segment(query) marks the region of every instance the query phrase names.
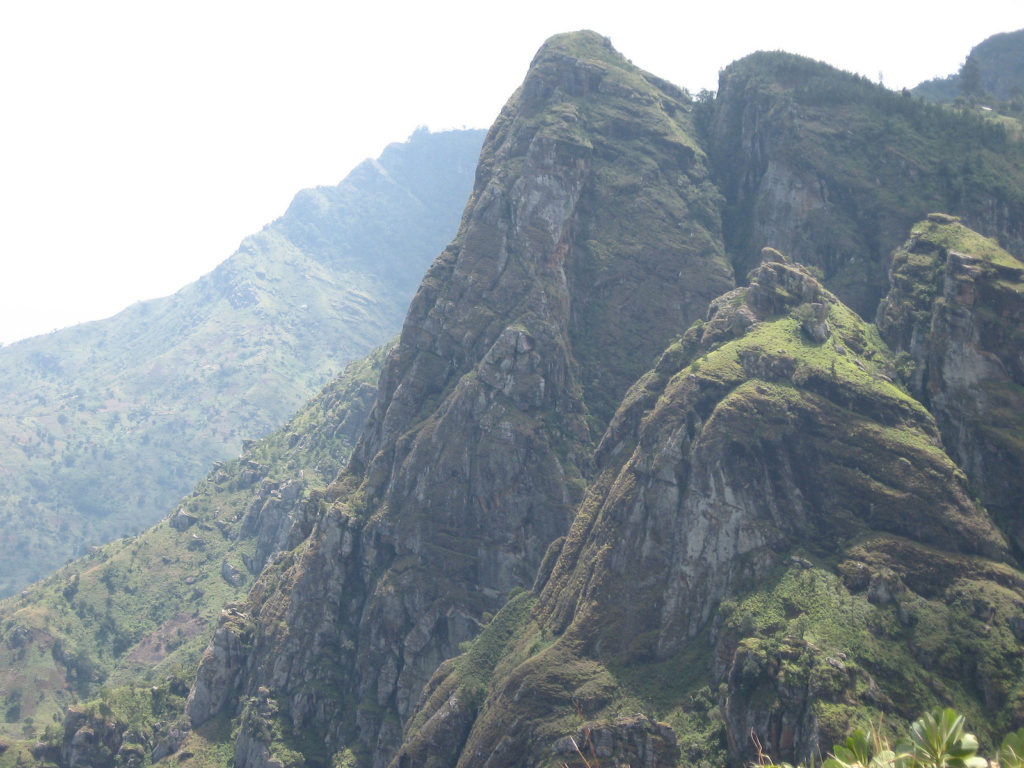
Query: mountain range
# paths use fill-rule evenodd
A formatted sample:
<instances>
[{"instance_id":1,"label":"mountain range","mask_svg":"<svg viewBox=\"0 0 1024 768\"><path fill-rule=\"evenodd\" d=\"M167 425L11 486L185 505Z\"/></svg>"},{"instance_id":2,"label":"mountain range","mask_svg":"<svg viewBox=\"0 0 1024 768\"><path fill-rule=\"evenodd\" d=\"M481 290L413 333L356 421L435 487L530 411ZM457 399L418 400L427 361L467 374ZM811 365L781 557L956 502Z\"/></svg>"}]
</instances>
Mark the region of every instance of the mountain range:
<instances>
[{"instance_id":1,"label":"mountain range","mask_svg":"<svg viewBox=\"0 0 1024 768\"><path fill-rule=\"evenodd\" d=\"M551 37L487 134L458 232L432 263L411 300L399 338L332 383L288 425L213 472L156 527L93 552L0 606L0 678L10 735L0 759L70 766L145 765L167 759L184 766L395 766L742 765L768 757L795 763L823 755L858 723L905 723L936 706L956 706L985 745L1024 723L1024 480L1024 149L1013 116L969 106L932 104L807 59L779 52L753 54L723 69L716 95L697 97L633 65L595 32Z\"/></svg>"},{"instance_id":2,"label":"mountain range","mask_svg":"<svg viewBox=\"0 0 1024 768\"><path fill-rule=\"evenodd\" d=\"M366 160L337 186L303 190L283 216L243 241L236 253L207 275L169 297L139 303L112 317L0 347L0 539L6 556L0 564L0 596L8 596L97 544L151 526L217 462L238 455L245 440L262 437L281 424L346 364L397 334L405 308L430 260L452 238L472 180L483 131L427 132L424 128L402 144L389 145L378 160Z\"/></svg>"}]
</instances>

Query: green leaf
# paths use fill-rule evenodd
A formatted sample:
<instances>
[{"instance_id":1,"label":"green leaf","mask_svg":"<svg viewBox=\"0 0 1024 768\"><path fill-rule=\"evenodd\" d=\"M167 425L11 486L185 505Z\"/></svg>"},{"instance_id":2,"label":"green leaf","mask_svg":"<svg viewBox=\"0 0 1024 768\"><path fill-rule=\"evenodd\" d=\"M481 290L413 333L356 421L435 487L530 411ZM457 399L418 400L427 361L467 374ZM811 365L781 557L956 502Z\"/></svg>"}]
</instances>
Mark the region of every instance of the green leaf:
<instances>
[{"instance_id":1,"label":"green leaf","mask_svg":"<svg viewBox=\"0 0 1024 768\"><path fill-rule=\"evenodd\" d=\"M998 760L1000 768L1024 768L1024 728L1005 735L998 753Z\"/></svg>"}]
</instances>

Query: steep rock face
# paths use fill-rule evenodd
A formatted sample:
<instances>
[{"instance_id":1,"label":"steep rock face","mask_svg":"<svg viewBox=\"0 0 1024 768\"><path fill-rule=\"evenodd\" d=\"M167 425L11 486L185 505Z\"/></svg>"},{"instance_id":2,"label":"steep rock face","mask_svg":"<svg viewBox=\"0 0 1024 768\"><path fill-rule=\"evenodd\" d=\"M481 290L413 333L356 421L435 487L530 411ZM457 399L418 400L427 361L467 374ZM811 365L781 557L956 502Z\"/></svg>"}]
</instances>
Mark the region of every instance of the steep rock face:
<instances>
[{"instance_id":1,"label":"steep rock face","mask_svg":"<svg viewBox=\"0 0 1024 768\"><path fill-rule=\"evenodd\" d=\"M238 610L237 606L228 606L223 609L219 623L213 637L202 658L197 676L191 688L187 701L187 709L194 723L202 723L224 707L226 698L233 689L242 670L251 641L254 628L250 617Z\"/></svg>"},{"instance_id":2,"label":"steep rock face","mask_svg":"<svg viewBox=\"0 0 1024 768\"><path fill-rule=\"evenodd\" d=\"M534 605L526 594L509 604L466 653L442 669L428 687L394 766L452 763L442 751L462 737L458 766L555 765L565 752L565 737L581 727L598 734L641 705L652 718L671 713L679 724L721 710L718 743L736 765L757 757L751 732L774 759L796 760L828 747L852 701L901 713L924 702L918 675L937 687L964 672L934 662L929 631L905 637L915 661L886 661L886 654L900 655L889 639L871 634L873 606L901 607L908 627L927 615L924 604L944 612L969 589L1011 590L1012 599L989 604L1008 636L1024 579L1003 564L1008 547L983 510L970 500L965 476L941 449L938 431L927 411L890 382L893 362L875 333L804 270L769 250L749 285L712 302L707 321L692 328L632 390L600 443L601 475L588 494ZM683 739L663 725L663 749L646 752L650 765L675 765ZM994 707L1016 695L1012 671L992 685ZM1011 635L1007 653L978 674L997 679L1000 663L1020 667ZM929 585L922 564L930 557L946 574ZM443 708L459 701L461 715L442 728ZM721 760L725 754L697 752L690 759ZM951 584L959 571L966 583Z\"/></svg>"},{"instance_id":3,"label":"steep rock face","mask_svg":"<svg viewBox=\"0 0 1024 768\"><path fill-rule=\"evenodd\" d=\"M911 391L934 413L948 449L968 475L974 491L1015 543L1018 556L1024 552L1024 446L1021 441L1024 401L1024 263L951 217L936 213L914 228L911 239L893 254L890 276L892 288L879 309L877 322L880 333L893 348L908 353L912 363L906 374Z\"/></svg>"},{"instance_id":4,"label":"steep rock face","mask_svg":"<svg viewBox=\"0 0 1024 768\"><path fill-rule=\"evenodd\" d=\"M285 732L324 743L328 754L350 748L368 764L385 765L400 741L403 724L435 667L477 633L484 612L498 610L512 589L529 586L550 543L565 532L586 481L593 429L601 430L627 387L675 333L695 318L710 299L733 285L721 252L717 199L692 132L686 95L634 68L596 34L582 33L552 38L538 54L525 81L487 136L474 190L459 235L429 270L409 310L400 342L384 367L376 405L347 469L333 486L334 507L317 525L305 546L267 571L252 592L247 609L259 626L243 679L229 693L234 702L266 685L279 703ZM188 712L196 725L217 712L191 706ZM260 754L248 741L236 760Z\"/></svg>"},{"instance_id":5,"label":"steep rock face","mask_svg":"<svg viewBox=\"0 0 1024 768\"><path fill-rule=\"evenodd\" d=\"M980 232L996 237L1015 253L1024 252L1024 153L1000 128L975 115L960 115L901 95L821 63L784 53L757 53L734 63L722 72L716 101L706 122L714 168L728 202L725 228L728 250L740 275L756 265L761 246L772 246L821 273L834 293L866 319L873 319L878 303L888 290L887 259L912 225L933 210L950 210Z\"/></svg>"},{"instance_id":6,"label":"steep rock face","mask_svg":"<svg viewBox=\"0 0 1024 768\"><path fill-rule=\"evenodd\" d=\"M256 537L256 547L254 555L246 560L245 565L254 574L258 575L274 553L293 549L307 537L319 512L319 499L315 498L305 503L300 502L301 485L296 479L289 479L278 483L264 481L261 485L246 511L239 533L240 537Z\"/></svg>"},{"instance_id":7,"label":"steep rock face","mask_svg":"<svg viewBox=\"0 0 1024 768\"><path fill-rule=\"evenodd\" d=\"M70 768L93 768L99 766L113 765L116 757L120 755L124 736L124 725L102 716L70 708L65 715L64 727L65 737L60 752L60 765ZM131 754L123 754L123 759L127 761Z\"/></svg>"}]
</instances>

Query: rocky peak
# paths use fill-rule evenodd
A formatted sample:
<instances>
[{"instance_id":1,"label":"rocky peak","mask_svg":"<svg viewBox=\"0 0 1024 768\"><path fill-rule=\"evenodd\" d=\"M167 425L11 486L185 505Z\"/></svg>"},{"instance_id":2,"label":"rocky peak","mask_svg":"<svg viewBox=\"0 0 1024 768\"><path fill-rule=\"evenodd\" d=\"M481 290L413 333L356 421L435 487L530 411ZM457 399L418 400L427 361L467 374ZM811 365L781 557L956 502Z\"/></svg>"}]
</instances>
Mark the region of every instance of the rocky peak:
<instances>
[{"instance_id":1,"label":"rocky peak","mask_svg":"<svg viewBox=\"0 0 1024 768\"><path fill-rule=\"evenodd\" d=\"M694 325L630 391L604 439L604 471L592 486L531 609L509 630L484 694L471 695L481 677L475 649L437 673L399 757L417 755L416 764L430 764L432 745L462 740L458 765L515 765L563 754L575 717L595 735L616 730L623 706L644 689L645 670L675 669L716 691L731 759L738 765L756 756L751 731L772 755L791 761L831 742L818 705L842 709L863 689L845 664L863 665L865 681L882 672L839 636L825 650L778 618L775 630L731 620L724 604L750 594L757 605L790 582L816 584L834 595L837 578L822 561L844 556L865 569L869 579L853 589L879 603L906 600L906 586L865 553L850 554L864 538L921 545L948 559L979 555L1000 561L1008 557L1005 542L967 491L966 478L940 449L936 426L927 412L888 380L892 357L869 327L801 267L768 250L748 285L712 302L707 323ZM428 695L434 689L464 706L447 731L432 715L441 701ZM665 753L651 752L650 765L674 764L671 747L680 742L669 726L655 726ZM830 329L823 341L806 333L804 307ZM698 694L680 682L678 702ZM479 651L500 640L484 634ZM499 627L516 620L499 616Z\"/></svg>"},{"instance_id":2,"label":"rocky peak","mask_svg":"<svg viewBox=\"0 0 1024 768\"><path fill-rule=\"evenodd\" d=\"M726 246L739 274L756 265L761 246L768 245L817 270L835 294L864 318L872 318L888 289L887 268L892 245L903 240L907 231L929 211L942 210L961 216L968 225L1018 251L1024 243L1024 191L1019 180L1024 177L1024 150L995 125L899 95L867 80L809 59L780 52L759 52L731 64L721 74L717 97L707 116L709 155L725 196Z\"/></svg>"},{"instance_id":3,"label":"rocky peak","mask_svg":"<svg viewBox=\"0 0 1024 768\"><path fill-rule=\"evenodd\" d=\"M933 213L913 228L910 239L893 253L890 271L891 289L878 310L877 325L886 342L909 357L903 373L911 392L928 405L939 425L946 447L967 473L978 496L1014 542L1019 557L1024 551L1024 528L1020 516L1020 499L1024 497L1024 451L1019 439L1024 400L1024 264L993 241L966 227L957 217Z\"/></svg>"},{"instance_id":4,"label":"rocky peak","mask_svg":"<svg viewBox=\"0 0 1024 768\"><path fill-rule=\"evenodd\" d=\"M702 314L708 301L733 285L722 251L717 199L690 123L690 104L682 92L643 74L591 32L553 37L538 54L524 83L487 136L472 196L456 239L433 263L410 307L400 341L384 365L376 403L349 465L329 491L334 506L317 522L305 545L264 573L243 612L258 623L252 642L221 636L204 660L198 680L217 682L189 703L193 725L226 711L234 713L266 686L285 730L321 740L329 752L353 748L375 766L384 765L400 742L402 726L434 668L479 631L484 613L497 611L513 589L529 587L550 543L565 533L589 476L593 430L603 430L622 394L673 336ZM240 734L235 756L240 766L263 765L274 753L257 745L266 729ZM249 649L247 661L238 662L236 649Z\"/></svg>"},{"instance_id":5,"label":"rocky peak","mask_svg":"<svg viewBox=\"0 0 1024 768\"><path fill-rule=\"evenodd\" d=\"M612 46L610 39L588 30L557 35L546 41L534 58L521 88L521 108L524 115L530 115L546 109L553 101L586 97L599 91L610 66L621 68L627 62Z\"/></svg>"}]
</instances>

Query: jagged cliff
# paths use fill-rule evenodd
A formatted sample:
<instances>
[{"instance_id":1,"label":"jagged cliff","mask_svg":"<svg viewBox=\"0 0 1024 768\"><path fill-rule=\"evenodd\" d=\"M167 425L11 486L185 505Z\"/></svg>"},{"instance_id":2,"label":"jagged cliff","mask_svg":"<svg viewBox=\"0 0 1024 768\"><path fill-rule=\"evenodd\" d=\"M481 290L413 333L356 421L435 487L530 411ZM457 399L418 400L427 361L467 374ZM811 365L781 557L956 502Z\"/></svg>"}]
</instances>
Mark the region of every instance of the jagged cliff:
<instances>
[{"instance_id":1,"label":"jagged cliff","mask_svg":"<svg viewBox=\"0 0 1024 768\"><path fill-rule=\"evenodd\" d=\"M594 430L600 431L627 387L678 329L694 319L708 300L733 284L720 247L720 226L703 154L696 145L684 94L634 68L595 34L554 38L538 54L527 78L487 136L474 191L458 237L430 269L410 308L400 342L385 364L377 403L347 470L334 485L335 503L304 549L259 583L245 609L258 628L246 654L208 654L188 706L193 725L222 712L236 713L240 696L252 712L261 686L272 692L292 734L313 731L329 750L353 749L374 765L384 765L400 743L403 725L433 669L477 633L486 613L497 611L514 588L529 587L550 543L565 532L588 477ZM271 754L243 712L236 764L261 766ZM207 685L206 680L234 679L234 686Z\"/></svg>"},{"instance_id":2,"label":"jagged cliff","mask_svg":"<svg viewBox=\"0 0 1024 768\"><path fill-rule=\"evenodd\" d=\"M758 53L737 61L722 72L716 102L707 119L709 151L726 201L724 232L728 249L740 276L757 263L762 246L771 246L809 267L817 269L838 297L867 319L873 318L878 303L888 290L887 267L889 255L913 225L931 211L945 211L962 217L966 224L1017 252L1024 248L1024 148L996 124L973 114L957 114L884 89L858 76L840 72L825 64L782 53Z\"/></svg>"},{"instance_id":3,"label":"jagged cliff","mask_svg":"<svg viewBox=\"0 0 1024 768\"><path fill-rule=\"evenodd\" d=\"M938 421L948 451L971 478L972 491L999 522L1014 543L1018 557L1024 553L1024 519L1021 514L1024 501L1024 380L1024 264L990 239L983 238L952 217L936 214L914 228L910 240L894 253L890 270L892 288L878 311L877 325L886 342L909 357L904 373L910 392L928 407Z\"/></svg>"},{"instance_id":4,"label":"jagged cliff","mask_svg":"<svg viewBox=\"0 0 1024 768\"><path fill-rule=\"evenodd\" d=\"M983 701L991 707L1020 694L1020 657L1011 628L1019 621L1024 575L1007 567L1008 546L981 506L969 498L966 477L943 451L935 422L925 409L890 381L895 362L874 331L802 269L770 250L749 283L711 303L706 323L695 325L630 392L600 444L601 473L579 510L550 573L541 573L535 597L523 595L494 620L500 630L488 629L467 653L438 670L394 765L552 765L576 756L568 736L617 765L675 765L686 748L695 762L713 764L726 755L694 745L694 718L725 742L730 763L753 760L759 746L776 759L794 760L830 748L856 707L912 717L931 697L962 682L964 658L934 663L934 620L961 614L963 593L1006 595L980 609L990 626L1000 624L1007 652L993 659L980 634L957 639L957 653L978 653L972 674L991 683ZM497 643L501 649L480 663L481 647Z\"/></svg>"},{"instance_id":5,"label":"jagged cliff","mask_svg":"<svg viewBox=\"0 0 1024 768\"><path fill-rule=\"evenodd\" d=\"M584 31L548 40L488 135L460 231L427 272L382 369L373 405L347 464L322 497L306 500L283 478L261 488L234 522L247 568L260 572L245 600L225 608L189 689L183 720L164 728L161 757L176 749L184 765L279 766L564 765L595 757L605 765L739 765L765 750L775 759L799 760L826 750L856 718L911 718L932 704L951 703L972 716L981 735L1024 723L1024 577L1019 566L1021 289L1022 147L989 122L920 104L814 62L782 54L757 54L726 69L717 99L693 103L684 92L631 65L598 35Z\"/></svg>"}]
</instances>

